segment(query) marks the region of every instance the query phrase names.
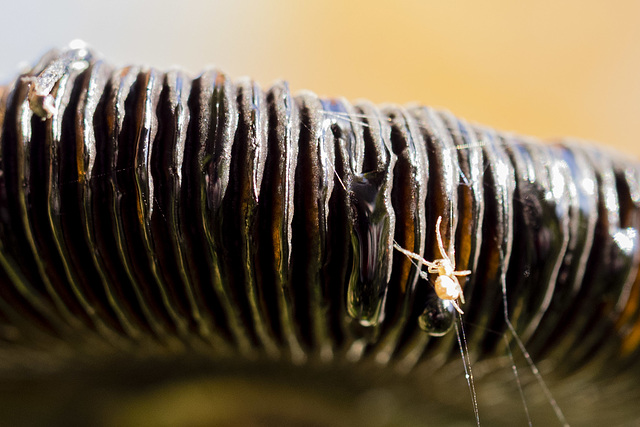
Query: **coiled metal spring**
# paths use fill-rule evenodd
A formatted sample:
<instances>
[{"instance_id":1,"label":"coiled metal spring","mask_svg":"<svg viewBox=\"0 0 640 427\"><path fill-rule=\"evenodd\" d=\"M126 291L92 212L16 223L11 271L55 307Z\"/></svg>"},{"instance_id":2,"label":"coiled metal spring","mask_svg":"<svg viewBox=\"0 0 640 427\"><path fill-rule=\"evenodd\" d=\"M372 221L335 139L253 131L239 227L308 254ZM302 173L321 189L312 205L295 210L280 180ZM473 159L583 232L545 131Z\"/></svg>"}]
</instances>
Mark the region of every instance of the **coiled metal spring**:
<instances>
[{"instance_id":1,"label":"coiled metal spring","mask_svg":"<svg viewBox=\"0 0 640 427\"><path fill-rule=\"evenodd\" d=\"M473 125L444 112L425 107L374 106L364 101L354 105L342 99L322 99L307 91L293 97L286 83L278 82L265 91L248 78L234 81L215 69L193 78L178 69L167 72L138 67L114 69L84 48L46 55L33 70L1 89L0 118L0 336L5 354L22 356L24 348L64 353L90 347L92 352L158 352L195 351L227 357L339 360L369 359L410 369L437 354L453 354L455 340L444 336L456 319L451 304L436 297L411 260L393 249L394 243L429 260L439 257L435 236L437 217L442 217L441 234L459 269L473 271L464 284L467 339L475 360L499 354L505 329L503 289L509 317L535 358L553 358L557 371L572 372L587 364L620 372L637 364L640 338L639 291L640 167L618 155L567 141L551 145Z\"/></svg>"}]
</instances>

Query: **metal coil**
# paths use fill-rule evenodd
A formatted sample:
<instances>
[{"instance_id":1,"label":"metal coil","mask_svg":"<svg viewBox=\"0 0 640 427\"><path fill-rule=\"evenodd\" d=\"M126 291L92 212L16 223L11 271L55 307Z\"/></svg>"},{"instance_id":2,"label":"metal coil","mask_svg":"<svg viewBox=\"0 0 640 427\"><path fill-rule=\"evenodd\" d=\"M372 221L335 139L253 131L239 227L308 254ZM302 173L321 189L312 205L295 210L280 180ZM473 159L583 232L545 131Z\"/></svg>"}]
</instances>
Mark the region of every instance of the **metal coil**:
<instances>
[{"instance_id":1,"label":"metal coil","mask_svg":"<svg viewBox=\"0 0 640 427\"><path fill-rule=\"evenodd\" d=\"M76 351L166 353L192 351L216 356L294 360L369 360L410 369L439 355L455 356L457 344L448 332L456 319L452 305L438 298L410 259L393 249L393 242L430 260L438 258L435 223L442 216L441 232L448 251L455 252L457 269L473 271L464 285L467 338L475 361L503 353L504 319L503 284L511 320L534 358L554 360L554 370L568 374L588 365L592 371L620 372L637 366L640 337L639 284L640 167L619 155L569 141L548 144L470 124L446 112L425 107L375 106L367 102L352 104L343 99L321 99L309 91L293 96L283 81L265 90L249 79L234 80L214 69L193 78L178 69L165 72L139 66L115 69L83 48L47 55L34 69L1 89L0 116L0 336L4 353L21 358L28 349L63 354Z\"/></svg>"}]
</instances>

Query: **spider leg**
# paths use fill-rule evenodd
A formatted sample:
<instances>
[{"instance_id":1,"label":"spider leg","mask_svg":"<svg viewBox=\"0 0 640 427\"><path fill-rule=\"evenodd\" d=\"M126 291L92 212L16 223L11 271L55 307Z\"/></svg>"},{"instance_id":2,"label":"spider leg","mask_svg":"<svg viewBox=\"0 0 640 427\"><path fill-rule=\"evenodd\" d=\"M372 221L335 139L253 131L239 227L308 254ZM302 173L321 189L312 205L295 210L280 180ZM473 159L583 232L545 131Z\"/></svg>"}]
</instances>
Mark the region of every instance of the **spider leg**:
<instances>
[{"instance_id":1,"label":"spider leg","mask_svg":"<svg viewBox=\"0 0 640 427\"><path fill-rule=\"evenodd\" d=\"M437 266L435 263L436 262L431 262L424 260L423 259L423 264L427 266L429 269L433 269L436 270L432 272L437 272L438 267Z\"/></svg>"},{"instance_id":2,"label":"spider leg","mask_svg":"<svg viewBox=\"0 0 640 427\"><path fill-rule=\"evenodd\" d=\"M448 255L447 251L445 251L443 242L440 230L441 220L442 222L442 216L439 216L437 220L436 227L436 235L440 252L441 252L442 257L451 263L451 260ZM454 267L455 268L455 264L452 264Z\"/></svg>"},{"instance_id":3,"label":"spider leg","mask_svg":"<svg viewBox=\"0 0 640 427\"><path fill-rule=\"evenodd\" d=\"M452 273L456 276L467 276L471 274L472 272L469 270L465 270L461 271L455 271Z\"/></svg>"},{"instance_id":4,"label":"spider leg","mask_svg":"<svg viewBox=\"0 0 640 427\"><path fill-rule=\"evenodd\" d=\"M457 286L457 290L459 295L459 298L461 302L461 304L465 304L464 293L463 295L463 290L457 277L454 275L455 276L450 276L454 281Z\"/></svg>"},{"instance_id":5,"label":"spider leg","mask_svg":"<svg viewBox=\"0 0 640 427\"><path fill-rule=\"evenodd\" d=\"M394 248L402 253L408 257L420 263L421 264L428 265L431 264L427 261L421 256L417 254L407 250L403 248L394 241Z\"/></svg>"},{"instance_id":6,"label":"spider leg","mask_svg":"<svg viewBox=\"0 0 640 427\"><path fill-rule=\"evenodd\" d=\"M454 307L458 312L459 314L463 315L464 313L459 306L454 300L450 300Z\"/></svg>"},{"instance_id":7,"label":"spider leg","mask_svg":"<svg viewBox=\"0 0 640 427\"><path fill-rule=\"evenodd\" d=\"M461 287L459 287L460 292L459 295L460 295L459 297L462 305L463 304L464 306L465 302L464 295Z\"/></svg>"}]
</instances>

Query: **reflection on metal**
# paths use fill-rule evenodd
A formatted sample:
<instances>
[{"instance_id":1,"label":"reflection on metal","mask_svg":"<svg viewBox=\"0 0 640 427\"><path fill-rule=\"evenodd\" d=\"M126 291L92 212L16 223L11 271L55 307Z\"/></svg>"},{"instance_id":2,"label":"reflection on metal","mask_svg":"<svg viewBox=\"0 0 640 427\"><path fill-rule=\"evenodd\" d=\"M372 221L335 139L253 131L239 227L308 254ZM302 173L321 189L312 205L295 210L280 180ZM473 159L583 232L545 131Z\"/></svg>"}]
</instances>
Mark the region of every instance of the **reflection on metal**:
<instances>
[{"instance_id":1,"label":"reflection on metal","mask_svg":"<svg viewBox=\"0 0 640 427\"><path fill-rule=\"evenodd\" d=\"M640 318L639 295L640 166L623 157L569 141L551 145L467 123L447 113L424 107L374 106L365 102L354 105L342 99L321 99L308 91L294 97L282 81L265 90L250 80L233 81L215 69L193 78L182 71L134 67L115 69L81 45L69 50L48 54L28 73L0 90L0 335L4 368L32 366L45 354L49 365L88 354L110 357L191 354L216 360L345 363L363 362L421 372L455 359L457 344L448 332L456 318L405 256L392 250L394 243L429 260L439 258L435 221L441 217L443 244L459 269L473 271L464 285L466 331L472 362L498 360L505 355L501 277L505 277L510 319L533 356L553 378L601 373L605 380L628 377L638 366Z\"/></svg>"}]
</instances>

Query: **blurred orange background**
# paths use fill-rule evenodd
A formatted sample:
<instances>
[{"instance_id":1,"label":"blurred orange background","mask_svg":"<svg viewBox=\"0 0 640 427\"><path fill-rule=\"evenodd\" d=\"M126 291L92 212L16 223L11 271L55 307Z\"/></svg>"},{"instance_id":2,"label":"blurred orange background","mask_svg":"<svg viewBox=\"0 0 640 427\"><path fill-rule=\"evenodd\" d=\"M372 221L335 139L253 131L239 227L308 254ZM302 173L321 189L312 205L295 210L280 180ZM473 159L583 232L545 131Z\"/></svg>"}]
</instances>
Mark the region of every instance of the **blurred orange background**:
<instances>
[{"instance_id":1,"label":"blurred orange background","mask_svg":"<svg viewBox=\"0 0 640 427\"><path fill-rule=\"evenodd\" d=\"M281 0L220 2L210 1L156 2L151 3L119 0L97 4L72 0L5 5L4 17L10 17L0 31L3 51L0 72L5 82L16 73L16 65L22 60L33 62L47 48L66 45L71 39L82 38L116 64L145 63L165 68L177 63L194 73L212 63L234 76L249 75L265 86L279 77L289 80L293 90L308 89L325 96L365 97L375 102L416 102L448 109L457 115L501 129L542 137L571 136L597 141L640 157L639 131L635 129L640 113L640 1L563 1L516 2L512 1L339 1L305 2Z\"/></svg>"}]
</instances>

